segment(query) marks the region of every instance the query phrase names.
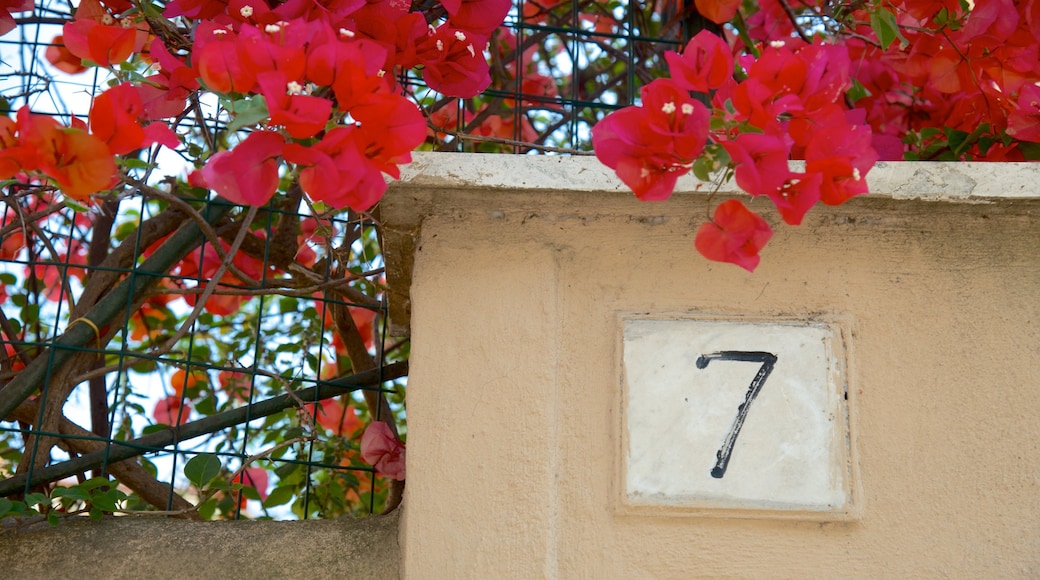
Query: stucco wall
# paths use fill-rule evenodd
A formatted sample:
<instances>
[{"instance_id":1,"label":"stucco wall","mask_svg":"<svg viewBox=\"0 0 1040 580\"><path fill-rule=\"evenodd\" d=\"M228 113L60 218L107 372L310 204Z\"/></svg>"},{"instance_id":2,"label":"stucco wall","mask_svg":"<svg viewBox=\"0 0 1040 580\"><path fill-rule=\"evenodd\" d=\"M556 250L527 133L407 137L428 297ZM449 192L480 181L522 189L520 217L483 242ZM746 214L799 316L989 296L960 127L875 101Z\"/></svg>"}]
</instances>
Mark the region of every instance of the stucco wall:
<instances>
[{"instance_id":1,"label":"stucco wall","mask_svg":"<svg viewBox=\"0 0 1040 580\"><path fill-rule=\"evenodd\" d=\"M413 342L409 386L409 479L401 527L406 578L958 577L1037 577L1040 573L1040 394L1034 369L1040 350L1040 285L1038 180L1034 166L881 165L870 177L875 194L836 208L817 208L800 228L779 226L756 273L705 261L692 250L693 232L706 216L706 197L690 179L668 203L638 203L592 160L495 159L460 156L444 167L423 156L385 200L381 215L390 231L390 280L411 285L392 305L398 326L410 325ZM847 380L853 456L858 476L858 515L844 521L822 521L625 513L619 506L623 426L622 373L618 357L619 313L801 319L840 318L849 330ZM766 202L751 205L768 213Z\"/></svg>"},{"instance_id":2,"label":"stucco wall","mask_svg":"<svg viewBox=\"0 0 1040 580\"><path fill-rule=\"evenodd\" d=\"M271 522L265 521L194 522L159 518L123 517L97 522L68 523L54 528L46 524L17 534L0 535L0 578L13 579L134 580L148 578L205 580L251 579L342 578L387 579L400 577L400 550L398 542L398 514L350 521Z\"/></svg>"}]
</instances>

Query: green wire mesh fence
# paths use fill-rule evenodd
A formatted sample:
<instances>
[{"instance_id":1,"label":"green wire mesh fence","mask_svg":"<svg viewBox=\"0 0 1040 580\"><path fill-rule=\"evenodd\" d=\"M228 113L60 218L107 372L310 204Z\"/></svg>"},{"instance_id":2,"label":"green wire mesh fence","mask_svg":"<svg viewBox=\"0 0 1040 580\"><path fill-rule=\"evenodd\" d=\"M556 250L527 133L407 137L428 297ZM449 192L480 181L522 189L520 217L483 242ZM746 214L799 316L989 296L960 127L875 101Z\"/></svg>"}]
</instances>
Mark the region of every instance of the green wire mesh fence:
<instances>
[{"instance_id":1,"label":"green wire mesh fence","mask_svg":"<svg viewBox=\"0 0 1040 580\"><path fill-rule=\"evenodd\" d=\"M188 518L329 518L378 512L399 501L401 485L380 475L360 458L360 436L369 422L384 420L404 436L408 340L387 336L378 213L332 212L291 187L260 209L220 204L206 189L178 186L191 168L182 157L153 148L126 162L124 186L87 207L38 184L3 182L0 246L0 514L56 521L70 515L161 511ZM400 88L421 106L431 127L424 150L530 153L541 152L589 153L591 126L612 110L635 102L639 87L664 73L662 52L677 47L696 21L680 2L519 1L489 42L492 87L472 99L449 98L433 92L414 75L400 77ZM46 1L17 16L18 28L0 39L0 107L9 116L24 105L67 124L86 117L92 100L110 81L102 68L81 71L61 53L61 25L71 17L69 3ZM197 117L179 117L178 133L192 135ZM218 111L209 116L215 130L226 130ZM198 108L220 109L218 104L201 102Z\"/></svg>"}]
</instances>

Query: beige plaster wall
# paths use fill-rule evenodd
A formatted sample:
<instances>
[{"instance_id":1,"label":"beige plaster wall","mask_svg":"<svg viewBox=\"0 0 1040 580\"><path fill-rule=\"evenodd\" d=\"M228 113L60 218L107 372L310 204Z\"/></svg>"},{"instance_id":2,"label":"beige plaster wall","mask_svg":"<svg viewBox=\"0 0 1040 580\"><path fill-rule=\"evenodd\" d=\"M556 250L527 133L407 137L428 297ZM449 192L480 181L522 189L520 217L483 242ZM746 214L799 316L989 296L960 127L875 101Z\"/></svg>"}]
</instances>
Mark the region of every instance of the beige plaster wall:
<instances>
[{"instance_id":1,"label":"beige plaster wall","mask_svg":"<svg viewBox=\"0 0 1040 580\"><path fill-rule=\"evenodd\" d=\"M392 302L398 326L410 325L413 342L409 386L409 477L401 530L406 578L639 578L758 577L959 578L1040 576L1040 392L1036 369L1040 355L1040 201L1036 169L1023 166L882 165L869 177L880 195L813 211L801 228L783 227L761 201L751 207L765 211L778 230L755 274L703 260L692 248L693 233L706 214L706 199L692 180L668 203L638 203L590 159L554 160L513 167L515 161L460 156L447 167L423 157L383 203L382 218L387 223L391 282L412 284ZM840 317L849 324L849 401L860 490L860 517L848 522L824 522L622 514L617 509L621 430L621 376L618 355L618 312L701 313L801 318Z\"/></svg>"},{"instance_id":2,"label":"beige plaster wall","mask_svg":"<svg viewBox=\"0 0 1040 580\"><path fill-rule=\"evenodd\" d=\"M265 521L195 522L154 517L119 517L97 522L65 523L54 528L45 523L25 531L0 533L0 578L24 580L72 579L77 580L152 579L231 580L353 578L386 580L400 577L401 554L398 539L399 514L354 520L285 522Z\"/></svg>"}]
</instances>

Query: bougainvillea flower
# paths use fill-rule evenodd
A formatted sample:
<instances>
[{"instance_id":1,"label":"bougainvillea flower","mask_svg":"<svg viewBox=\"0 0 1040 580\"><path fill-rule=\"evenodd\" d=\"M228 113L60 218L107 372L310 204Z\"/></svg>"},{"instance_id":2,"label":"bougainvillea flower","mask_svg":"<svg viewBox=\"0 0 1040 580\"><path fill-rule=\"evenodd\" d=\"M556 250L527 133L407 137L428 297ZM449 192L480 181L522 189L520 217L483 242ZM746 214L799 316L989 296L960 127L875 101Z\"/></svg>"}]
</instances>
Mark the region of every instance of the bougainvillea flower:
<instances>
[{"instance_id":1,"label":"bougainvillea flower","mask_svg":"<svg viewBox=\"0 0 1040 580\"><path fill-rule=\"evenodd\" d=\"M1040 142L1040 88L1032 83L1024 84L1019 94L1015 108L1008 117L1007 133L1016 139L1033 142Z\"/></svg>"},{"instance_id":2,"label":"bougainvillea flower","mask_svg":"<svg viewBox=\"0 0 1040 580\"><path fill-rule=\"evenodd\" d=\"M712 221L701 225L696 234L695 247L708 260L732 263L753 272L760 260L758 253L768 242L773 234L772 230L764 219L748 209L739 200L728 200L717 207Z\"/></svg>"},{"instance_id":3,"label":"bougainvillea flower","mask_svg":"<svg viewBox=\"0 0 1040 580\"><path fill-rule=\"evenodd\" d=\"M864 125L834 125L821 128L811 141L806 149L806 173L819 173L824 177L821 186L821 202L830 205L839 205L854 196L868 193L869 189L865 177L878 159L878 155L871 145L871 128Z\"/></svg>"},{"instance_id":4,"label":"bougainvillea flower","mask_svg":"<svg viewBox=\"0 0 1040 580\"><path fill-rule=\"evenodd\" d=\"M347 37L350 39L340 39L329 29L320 29L306 54L306 66L305 79L320 86L331 86L341 74L356 74L360 72L365 77L376 77L387 58L387 48L370 39Z\"/></svg>"},{"instance_id":5,"label":"bougainvillea flower","mask_svg":"<svg viewBox=\"0 0 1040 580\"><path fill-rule=\"evenodd\" d=\"M45 57L50 64L59 70L68 74L77 74L88 70L82 63L82 59L72 54L65 45L62 35L56 35L45 51Z\"/></svg>"},{"instance_id":6,"label":"bougainvillea flower","mask_svg":"<svg viewBox=\"0 0 1040 580\"><path fill-rule=\"evenodd\" d=\"M818 109L835 103L842 99L850 84L850 73L851 63L847 47L831 44L818 43L805 46L798 50L797 55L806 65L806 76L800 93L801 99L807 114L811 114Z\"/></svg>"},{"instance_id":7,"label":"bougainvillea flower","mask_svg":"<svg viewBox=\"0 0 1040 580\"><path fill-rule=\"evenodd\" d=\"M105 142L111 152L116 155L124 154L157 143L173 148L179 147L180 142L176 134L164 123L153 123L143 127L138 122L144 111L138 87L127 83L123 83L107 90L96 97L89 113L90 129L92 134Z\"/></svg>"},{"instance_id":8,"label":"bougainvillea flower","mask_svg":"<svg viewBox=\"0 0 1040 580\"><path fill-rule=\"evenodd\" d=\"M251 91L256 83L256 75L245 48L235 33L210 21L201 21L196 29L193 53L193 66L208 89L221 93L238 92L243 93Z\"/></svg>"},{"instance_id":9,"label":"bougainvillea flower","mask_svg":"<svg viewBox=\"0 0 1040 580\"><path fill-rule=\"evenodd\" d=\"M325 203L335 208L351 207L357 211L365 211L373 206L382 196L387 186L378 167L366 158L359 143L358 126L336 127L326 133L320 142L310 147L292 143L285 146L285 159L302 167L298 183L311 199Z\"/></svg>"},{"instance_id":10,"label":"bougainvillea flower","mask_svg":"<svg viewBox=\"0 0 1040 580\"><path fill-rule=\"evenodd\" d=\"M81 129L65 128L48 116L31 114L26 105L17 112L18 145L9 152L23 164L24 169L40 171L53 179L65 194L76 199L84 199L94 193L107 189L112 186L116 178L116 167L113 156L103 141Z\"/></svg>"},{"instance_id":11,"label":"bougainvillea flower","mask_svg":"<svg viewBox=\"0 0 1040 580\"><path fill-rule=\"evenodd\" d=\"M277 190L279 182L279 159L285 146L284 138L274 132L258 131L253 133L231 150L219 152L208 160L201 172L208 186L222 196L234 203L246 205L260 206L268 202Z\"/></svg>"},{"instance_id":12,"label":"bougainvillea flower","mask_svg":"<svg viewBox=\"0 0 1040 580\"><path fill-rule=\"evenodd\" d=\"M265 98L270 116L270 124L283 126L293 138L303 139L315 136L324 129L332 110L332 103L327 98L290 93L301 90L299 83L287 81L285 74L279 71L270 71L258 75L257 81Z\"/></svg>"},{"instance_id":13,"label":"bougainvillea flower","mask_svg":"<svg viewBox=\"0 0 1040 580\"><path fill-rule=\"evenodd\" d=\"M511 0L441 0L441 4L445 7L449 15L449 21L456 28L480 34L489 34L501 25L512 5Z\"/></svg>"},{"instance_id":14,"label":"bougainvillea flower","mask_svg":"<svg viewBox=\"0 0 1040 580\"><path fill-rule=\"evenodd\" d=\"M360 448L362 459L373 467L385 477L396 480L404 480L406 472L406 451L405 446L393 433L390 427L382 421L374 421L366 428L361 440Z\"/></svg>"},{"instance_id":15,"label":"bougainvillea flower","mask_svg":"<svg viewBox=\"0 0 1040 580\"><path fill-rule=\"evenodd\" d=\"M0 0L0 37L13 30L16 26L12 13L24 12L33 10L34 4L33 0Z\"/></svg>"},{"instance_id":16,"label":"bougainvillea flower","mask_svg":"<svg viewBox=\"0 0 1040 580\"><path fill-rule=\"evenodd\" d=\"M350 436L361 430L364 426L354 406L349 404L345 406L338 397L315 404L305 404L304 408L311 414L316 413L316 418L319 425L334 432L337 436Z\"/></svg>"},{"instance_id":17,"label":"bougainvillea flower","mask_svg":"<svg viewBox=\"0 0 1040 580\"><path fill-rule=\"evenodd\" d=\"M191 19L204 20L209 20L226 10L227 4L227 0L173 0L166 5L163 15L168 18L173 18L177 16L183 16Z\"/></svg>"},{"instance_id":18,"label":"bougainvillea flower","mask_svg":"<svg viewBox=\"0 0 1040 580\"><path fill-rule=\"evenodd\" d=\"M723 24L732 20L741 4L741 0L695 0L695 5L698 13L699 13L709 20L717 24Z\"/></svg>"},{"instance_id":19,"label":"bougainvillea flower","mask_svg":"<svg viewBox=\"0 0 1040 580\"><path fill-rule=\"evenodd\" d=\"M266 25L263 31L251 25L242 25L238 34L238 39L250 64L251 70L257 75L271 71L280 71L291 81L301 81L307 64L304 47L310 40L314 32L314 26L303 20L297 19L292 21L285 21Z\"/></svg>"},{"instance_id":20,"label":"bougainvillea flower","mask_svg":"<svg viewBox=\"0 0 1040 580\"><path fill-rule=\"evenodd\" d=\"M647 113L641 107L629 107L613 112L594 126L592 130L593 145L596 156L600 162L614 170L620 179L642 200L660 200L667 199L673 190L677 176L668 173L663 161L657 158L646 128Z\"/></svg>"},{"instance_id":21,"label":"bougainvillea flower","mask_svg":"<svg viewBox=\"0 0 1040 580\"><path fill-rule=\"evenodd\" d=\"M308 58L308 77L318 85L332 86L339 109L348 112L356 105L365 101L373 94L390 91L392 76L380 74L381 68L386 59L386 48L366 40L357 41L328 43L325 47L317 49L313 55Z\"/></svg>"},{"instance_id":22,"label":"bougainvillea flower","mask_svg":"<svg viewBox=\"0 0 1040 580\"><path fill-rule=\"evenodd\" d=\"M105 25L91 19L77 19L64 24L62 36L66 47L75 56L105 67L123 63L133 52L137 37L136 27L124 27L120 25Z\"/></svg>"},{"instance_id":23,"label":"bougainvillea flower","mask_svg":"<svg viewBox=\"0 0 1040 580\"><path fill-rule=\"evenodd\" d=\"M156 423L164 424L174 426L183 424L189 420L191 412L191 404L188 400L182 402L181 397L175 396L170 396L158 401L152 411L152 416Z\"/></svg>"},{"instance_id":24,"label":"bougainvillea flower","mask_svg":"<svg viewBox=\"0 0 1040 580\"><path fill-rule=\"evenodd\" d=\"M3 115L0 119L0 179L7 179L22 171L33 169L24 162L23 154L19 148L17 136L17 125L14 120ZM8 223L6 216L2 223Z\"/></svg>"},{"instance_id":25,"label":"bougainvillea flower","mask_svg":"<svg viewBox=\"0 0 1040 580\"><path fill-rule=\"evenodd\" d=\"M397 94L384 93L371 96L368 101L351 109L351 116L361 124L358 140L365 145L363 149L365 156L381 165L381 169L396 178L400 176L395 164L411 162L410 153L426 140L427 128L426 118L413 102Z\"/></svg>"},{"instance_id":26,"label":"bougainvillea flower","mask_svg":"<svg viewBox=\"0 0 1040 580\"><path fill-rule=\"evenodd\" d=\"M146 82L137 85L144 109L143 115L145 119L160 119L179 115L184 109L186 100L190 93L199 88L196 72L179 58L170 53L160 38L155 38L150 45L150 56L159 67L158 74L147 77Z\"/></svg>"},{"instance_id":27,"label":"bougainvillea flower","mask_svg":"<svg viewBox=\"0 0 1040 580\"><path fill-rule=\"evenodd\" d=\"M651 143L660 150L676 157L676 164L692 163L702 151L707 140L710 120L710 111L700 102L690 97L689 93L678 84L670 79L658 79L641 88L641 96L646 117L647 129L654 134L651 138Z\"/></svg>"},{"instance_id":28,"label":"bougainvillea flower","mask_svg":"<svg viewBox=\"0 0 1040 580\"><path fill-rule=\"evenodd\" d=\"M243 484L246 487L251 487L256 490L261 500L265 500L268 496L269 476L265 469L258 467L246 467L234 482Z\"/></svg>"},{"instance_id":29,"label":"bougainvillea flower","mask_svg":"<svg viewBox=\"0 0 1040 580\"><path fill-rule=\"evenodd\" d=\"M789 177L788 159L790 150L783 138L771 135L746 133L739 136L734 140L721 143L731 157L735 167L735 179L740 188L752 195L767 195L776 192Z\"/></svg>"},{"instance_id":30,"label":"bougainvillea flower","mask_svg":"<svg viewBox=\"0 0 1040 580\"><path fill-rule=\"evenodd\" d=\"M773 202L784 221L790 225L800 225L805 215L821 198L820 187L822 180L822 175L818 173L802 174L792 173L780 188L768 195Z\"/></svg>"},{"instance_id":31,"label":"bougainvillea flower","mask_svg":"<svg viewBox=\"0 0 1040 580\"><path fill-rule=\"evenodd\" d=\"M423 66L423 78L431 88L446 95L467 98L474 97L490 85L489 64L483 53L483 48L487 42L486 37L453 28L447 24L439 27L419 43L416 50L416 57Z\"/></svg>"},{"instance_id":32,"label":"bougainvillea flower","mask_svg":"<svg viewBox=\"0 0 1040 580\"><path fill-rule=\"evenodd\" d=\"M665 57L673 80L686 90L704 93L717 89L728 79L732 78L734 61L730 47L723 39L707 30L702 30L689 41L681 55L674 51L665 51Z\"/></svg>"}]
</instances>

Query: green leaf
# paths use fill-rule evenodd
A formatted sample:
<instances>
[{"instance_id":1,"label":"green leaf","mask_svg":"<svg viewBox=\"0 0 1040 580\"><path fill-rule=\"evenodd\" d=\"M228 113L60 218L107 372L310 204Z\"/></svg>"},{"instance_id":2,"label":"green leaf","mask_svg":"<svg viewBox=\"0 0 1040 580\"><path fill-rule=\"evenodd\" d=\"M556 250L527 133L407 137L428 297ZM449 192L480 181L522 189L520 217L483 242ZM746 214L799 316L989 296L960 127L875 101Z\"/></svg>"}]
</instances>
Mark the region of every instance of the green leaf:
<instances>
[{"instance_id":1,"label":"green leaf","mask_svg":"<svg viewBox=\"0 0 1040 580\"><path fill-rule=\"evenodd\" d=\"M143 428L141 432L142 435L146 435L169 429L171 426L164 424L160 423L160 424L149 425Z\"/></svg>"},{"instance_id":2,"label":"green leaf","mask_svg":"<svg viewBox=\"0 0 1040 580\"><path fill-rule=\"evenodd\" d=\"M84 488L80 486L71 486L73 487L64 488L60 487L53 490L51 494L53 498L65 498L78 501L88 501L91 497L89 492Z\"/></svg>"},{"instance_id":3,"label":"green leaf","mask_svg":"<svg viewBox=\"0 0 1040 580\"><path fill-rule=\"evenodd\" d=\"M213 454L204 453L194 457L186 463L183 469L183 473L187 479L198 487L201 488L218 474L222 466L219 458Z\"/></svg>"},{"instance_id":4,"label":"green leaf","mask_svg":"<svg viewBox=\"0 0 1040 580\"><path fill-rule=\"evenodd\" d=\"M70 198L65 198L65 205L77 213L87 213L91 210L89 208L75 201Z\"/></svg>"},{"instance_id":5,"label":"green leaf","mask_svg":"<svg viewBox=\"0 0 1040 580\"><path fill-rule=\"evenodd\" d=\"M218 503L216 498L210 498L198 507L198 513L203 520L210 520L213 516L217 507Z\"/></svg>"},{"instance_id":6,"label":"green leaf","mask_svg":"<svg viewBox=\"0 0 1040 580\"><path fill-rule=\"evenodd\" d=\"M232 132L245 127L254 125L262 121L267 120L270 116L268 108L262 95L257 95L249 99L235 101L233 109L235 112L235 116L227 126L227 131Z\"/></svg>"},{"instance_id":7,"label":"green leaf","mask_svg":"<svg viewBox=\"0 0 1040 580\"><path fill-rule=\"evenodd\" d=\"M14 503L10 500L6 498L0 497L0 518L4 517L8 513L14 508Z\"/></svg>"},{"instance_id":8,"label":"green leaf","mask_svg":"<svg viewBox=\"0 0 1040 580\"><path fill-rule=\"evenodd\" d=\"M117 502L125 499L125 495L115 489L93 495L91 499L93 506L102 510L110 512L118 510Z\"/></svg>"},{"instance_id":9,"label":"green leaf","mask_svg":"<svg viewBox=\"0 0 1040 580\"><path fill-rule=\"evenodd\" d=\"M286 504L295 496L296 492L295 488L291 486L281 486L274 489L263 503L264 507L270 508Z\"/></svg>"},{"instance_id":10,"label":"green leaf","mask_svg":"<svg viewBox=\"0 0 1040 580\"><path fill-rule=\"evenodd\" d=\"M25 495L24 499L25 503L29 506L36 506L34 505L49 503L49 499L47 495L40 493L30 493Z\"/></svg>"},{"instance_id":11,"label":"green leaf","mask_svg":"<svg viewBox=\"0 0 1040 580\"><path fill-rule=\"evenodd\" d=\"M47 519L48 523L52 526L56 526L60 524L60 517L57 512L52 512L48 513Z\"/></svg>"},{"instance_id":12,"label":"green leaf","mask_svg":"<svg viewBox=\"0 0 1040 580\"><path fill-rule=\"evenodd\" d=\"M260 501L261 499L259 493L257 489L251 486L244 486L241 491L242 495L248 499Z\"/></svg>"},{"instance_id":13,"label":"green leaf","mask_svg":"<svg viewBox=\"0 0 1040 580\"><path fill-rule=\"evenodd\" d=\"M863 98L871 96L870 91L865 88L858 80L852 78L852 86L847 90L846 94L850 102L853 103Z\"/></svg>"},{"instance_id":14,"label":"green leaf","mask_svg":"<svg viewBox=\"0 0 1040 580\"><path fill-rule=\"evenodd\" d=\"M87 489L93 489L104 486L109 485L116 485L116 482L112 481L105 477L95 477L86 481L78 486Z\"/></svg>"},{"instance_id":15,"label":"green leaf","mask_svg":"<svg viewBox=\"0 0 1040 580\"><path fill-rule=\"evenodd\" d=\"M870 24L878 38L883 50L887 50L890 45L897 39L900 39L901 46L906 47L909 43L900 30L894 14L889 10L883 7L880 7L870 14Z\"/></svg>"}]
</instances>

